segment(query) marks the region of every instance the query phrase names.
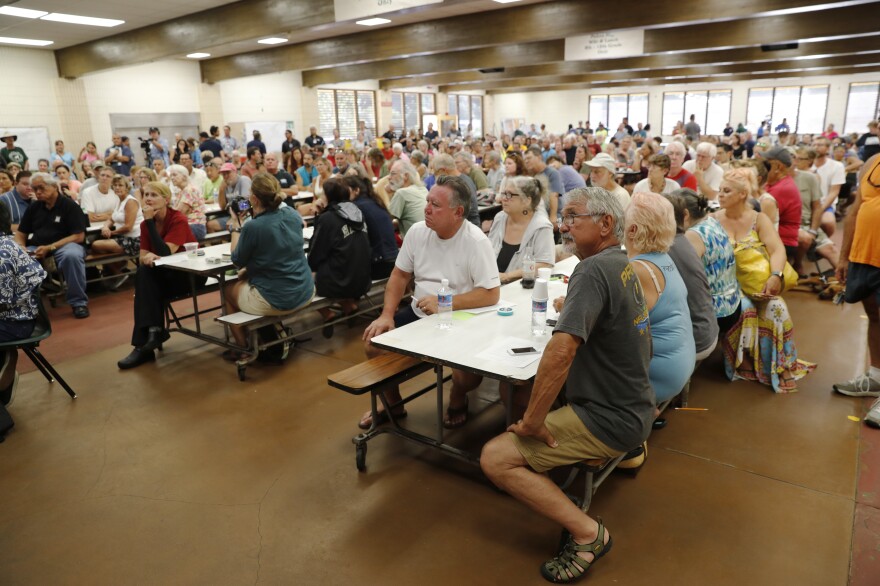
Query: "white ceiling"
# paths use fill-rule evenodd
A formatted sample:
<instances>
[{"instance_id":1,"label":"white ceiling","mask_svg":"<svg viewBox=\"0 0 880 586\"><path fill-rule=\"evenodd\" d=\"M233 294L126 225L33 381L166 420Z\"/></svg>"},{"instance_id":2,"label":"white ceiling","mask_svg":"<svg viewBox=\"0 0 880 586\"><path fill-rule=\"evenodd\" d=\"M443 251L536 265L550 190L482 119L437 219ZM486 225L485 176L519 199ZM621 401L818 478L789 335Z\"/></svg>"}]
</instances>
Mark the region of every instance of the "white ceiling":
<instances>
[{"instance_id":1,"label":"white ceiling","mask_svg":"<svg viewBox=\"0 0 880 586\"><path fill-rule=\"evenodd\" d=\"M31 0L0 0L0 6L7 5L14 7L94 17L124 20L124 24L110 28L68 24L0 15L0 36L55 41L45 49L54 50L71 46L128 31L152 24L232 3L238 0Z\"/></svg>"}]
</instances>

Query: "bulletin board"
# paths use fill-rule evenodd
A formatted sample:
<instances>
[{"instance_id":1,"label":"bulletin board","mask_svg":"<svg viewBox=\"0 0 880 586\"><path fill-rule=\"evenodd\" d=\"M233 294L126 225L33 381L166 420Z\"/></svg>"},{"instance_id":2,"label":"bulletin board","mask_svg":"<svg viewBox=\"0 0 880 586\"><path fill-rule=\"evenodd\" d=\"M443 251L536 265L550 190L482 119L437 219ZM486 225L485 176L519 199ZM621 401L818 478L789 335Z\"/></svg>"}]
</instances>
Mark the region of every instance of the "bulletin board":
<instances>
[{"instance_id":1,"label":"bulletin board","mask_svg":"<svg viewBox=\"0 0 880 586\"><path fill-rule=\"evenodd\" d=\"M47 127L3 127L1 136L14 135L18 137L15 146L22 148L28 157L30 170L36 170L37 166L37 160L41 158L48 159L53 150ZM0 144L1 149L6 144Z\"/></svg>"}]
</instances>

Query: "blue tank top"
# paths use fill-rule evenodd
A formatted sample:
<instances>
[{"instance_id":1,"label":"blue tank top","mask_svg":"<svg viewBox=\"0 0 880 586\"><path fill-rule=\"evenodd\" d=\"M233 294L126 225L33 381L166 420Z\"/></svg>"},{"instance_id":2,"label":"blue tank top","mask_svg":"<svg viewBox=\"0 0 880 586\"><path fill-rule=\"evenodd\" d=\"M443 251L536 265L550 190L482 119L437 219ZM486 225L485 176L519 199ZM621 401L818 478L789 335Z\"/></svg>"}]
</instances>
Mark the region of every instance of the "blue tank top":
<instances>
[{"instance_id":1,"label":"blue tank top","mask_svg":"<svg viewBox=\"0 0 880 586\"><path fill-rule=\"evenodd\" d=\"M649 378L654 389L657 403L663 402L678 394L691 376L695 365L696 353L689 308L687 304L687 290L674 262L667 253L648 253L635 256L630 261L645 261L648 268L656 274L658 267L665 280L665 284L654 307L648 312L653 344L653 354L649 368ZM656 282L659 286L659 278Z\"/></svg>"},{"instance_id":2,"label":"blue tank top","mask_svg":"<svg viewBox=\"0 0 880 586\"><path fill-rule=\"evenodd\" d=\"M688 229L698 234L703 242L705 251L702 257L717 318L721 318L733 315L740 303L740 290L736 275L736 265L733 246L726 231L714 217L708 217Z\"/></svg>"}]
</instances>

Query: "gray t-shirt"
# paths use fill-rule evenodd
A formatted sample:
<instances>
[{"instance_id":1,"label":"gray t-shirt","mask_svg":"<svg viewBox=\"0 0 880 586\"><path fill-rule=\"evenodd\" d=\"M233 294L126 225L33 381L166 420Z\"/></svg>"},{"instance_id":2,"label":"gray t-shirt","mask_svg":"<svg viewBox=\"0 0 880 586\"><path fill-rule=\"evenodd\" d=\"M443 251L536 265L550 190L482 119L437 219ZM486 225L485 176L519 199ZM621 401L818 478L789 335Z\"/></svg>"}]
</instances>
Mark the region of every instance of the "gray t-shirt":
<instances>
[{"instance_id":1,"label":"gray t-shirt","mask_svg":"<svg viewBox=\"0 0 880 586\"><path fill-rule=\"evenodd\" d=\"M794 181L800 192L802 204L801 225L809 227L811 223L813 211L812 208L812 203L822 198L821 188L818 177L814 173L796 170L794 176Z\"/></svg>"},{"instance_id":2,"label":"gray t-shirt","mask_svg":"<svg viewBox=\"0 0 880 586\"><path fill-rule=\"evenodd\" d=\"M554 332L561 331L577 337L584 341L575 354L566 383L566 396L573 409L593 435L614 450L629 451L648 438L655 409L655 396L649 381L649 365L653 349L647 307L637 276L621 248L609 248L580 262L571 275L566 300Z\"/></svg>"},{"instance_id":3,"label":"gray t-shirt","mask_svg":"<svg viewBox=\"0 0 880 586\"><path fill-rule=\"evenodd\" d=\"M469 221L480 228L481 224L479 214L479 206L476 195L477 193L477 188L473 180L468 176L464 174L460 174L459 176L468 186L471 195L470 208L467 219Z\"/></svg>"},{"instance_id":4,"label":"gray t-shirt","mask_svg":"<svg viewBox=\"0 0 880 586\"><path fill-rule=\"evenodd\" d=\"M702 261L691 244L683 234L676 234L674 241L668 253L676 266L687 290L687 300L692 324L696 350L698 354L708 349L718 339L719 329L707 277L704 270Z\"/></svg>"}]
</instances>

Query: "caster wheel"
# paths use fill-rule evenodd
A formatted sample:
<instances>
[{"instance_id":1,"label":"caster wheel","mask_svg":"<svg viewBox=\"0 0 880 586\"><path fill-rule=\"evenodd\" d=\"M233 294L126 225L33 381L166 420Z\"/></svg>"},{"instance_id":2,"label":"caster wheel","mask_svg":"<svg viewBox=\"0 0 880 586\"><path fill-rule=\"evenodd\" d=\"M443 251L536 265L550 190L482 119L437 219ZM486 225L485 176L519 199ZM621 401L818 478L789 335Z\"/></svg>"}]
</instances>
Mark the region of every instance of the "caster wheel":
<instances>
[{"instance_id":1,"label":"caster wheel","mask_svg":"<svg viewBox=\"0 0 880 586\"><path fill-rule=\"evenodd\" d=\"M361 444L356 446L356 465L359 472L366 472L366 456L367 448L366 444Z\"/></svg>"}]
</instances>

